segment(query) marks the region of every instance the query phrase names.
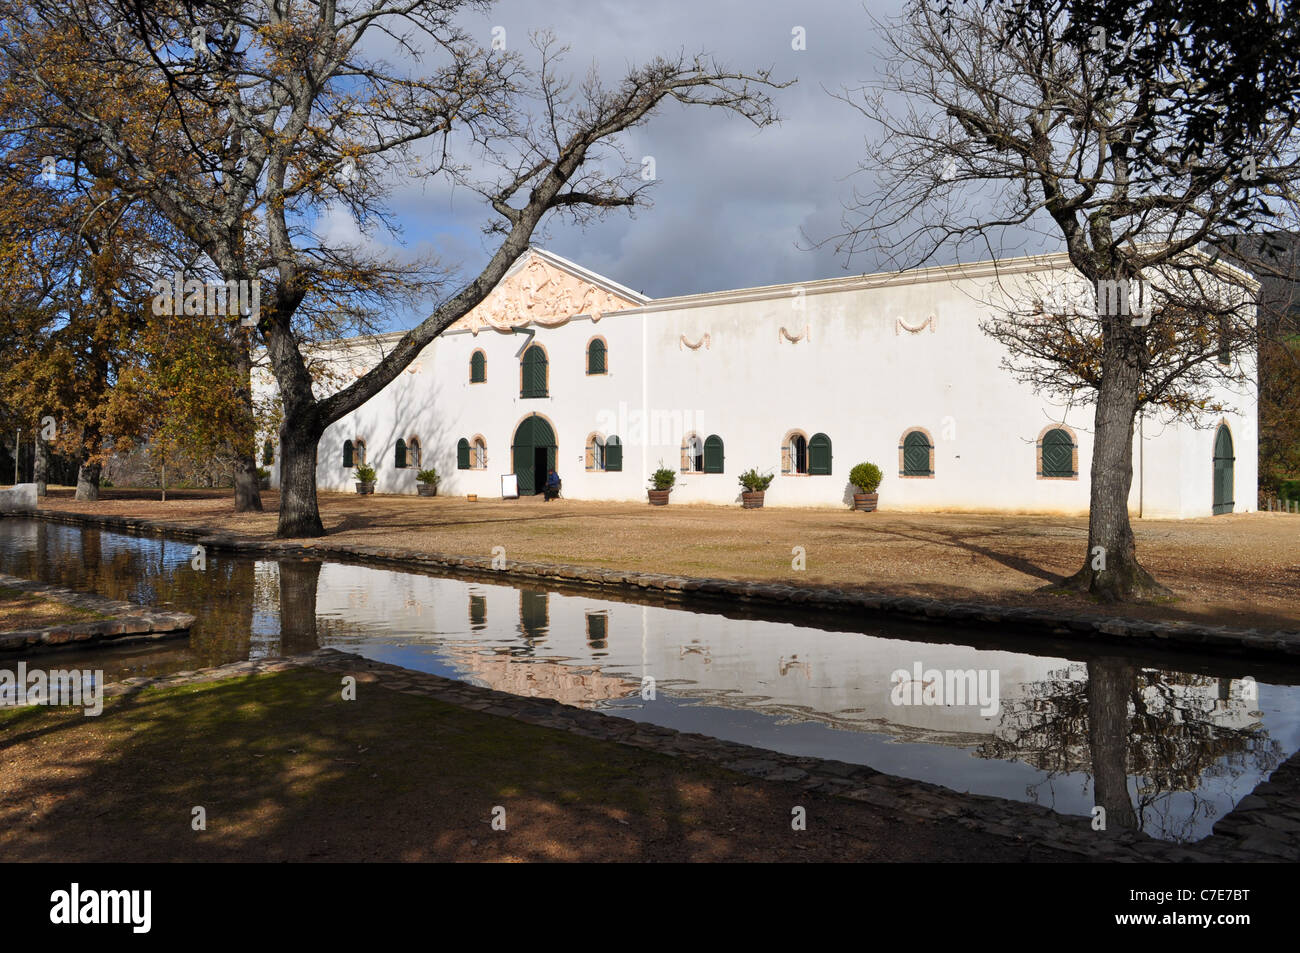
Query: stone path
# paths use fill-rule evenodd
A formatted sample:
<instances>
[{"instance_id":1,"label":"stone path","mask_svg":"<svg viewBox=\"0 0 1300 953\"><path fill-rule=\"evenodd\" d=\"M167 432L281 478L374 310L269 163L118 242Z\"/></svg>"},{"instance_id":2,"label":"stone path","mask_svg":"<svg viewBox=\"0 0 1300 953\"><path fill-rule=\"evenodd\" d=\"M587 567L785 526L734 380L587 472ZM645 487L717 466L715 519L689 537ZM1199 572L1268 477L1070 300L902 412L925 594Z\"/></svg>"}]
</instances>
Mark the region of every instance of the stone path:
<instances>
[{"instance_id":1,"label":"stone path","mask_svg":"<svg viewBox=\"0 0 1300 953\"><path fill-rule=\"evenodd\" d=\"M195 620L194 616L183 613L152 608L58 587L0 573L0 586L40 595L76 608L108 615L112 618L75 623L62 623L43 628L0 632L0 652L20 651L131 638L161 637L187 631Z\"/></svg>"},{"instance_id":2,"label":"stone path","mask_svg":"<svg viewBox=\"0 0 1300 953\"><path fill-rule=\"evenodd\" d=\"M887 775L862 765L780 753L568 706L554 700L516 696L330 649L322 649L306 655L233 663L215 668L151 678L134 677L106 687L106 695L306 667L356 677L360 694L371 686L431 698L457 706L552 729L650 750L666 756L697 760L767 781L788 783L800 789L872 804L886 815L950 821L968 828L1063 851L1088 861L1131 862L1199 862L1300 860L1300 824L1292 824L1300 804L1300 755L1294 757L1217 825L1213 835L1191 845L1172 844L1134 831L1092 831L1090 818L1060 815L1044 807L992 797L959 793L937 785Z\"/></svg>"}]
</instances>

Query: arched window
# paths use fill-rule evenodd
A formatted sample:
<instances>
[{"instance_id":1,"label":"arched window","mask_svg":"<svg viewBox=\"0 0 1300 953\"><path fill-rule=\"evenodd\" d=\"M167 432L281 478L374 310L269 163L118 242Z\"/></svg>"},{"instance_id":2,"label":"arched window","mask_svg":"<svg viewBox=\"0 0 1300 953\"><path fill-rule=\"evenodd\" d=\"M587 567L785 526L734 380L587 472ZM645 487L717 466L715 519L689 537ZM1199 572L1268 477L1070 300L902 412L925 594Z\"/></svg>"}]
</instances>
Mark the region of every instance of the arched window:
<instances>
[{"instance_id":1,"label":"arched window","mask_svg":"<svg viewBox=\"0 0 1300 953\"><path fill-rule=\"evenodd\" d=\"M457 468L463 470L471 468L470 449L469 441L465 438L459 438L457 445Z\"/></svg>"},{"instance_id":2,"label":"arched window","mask_svg":"<svg viewBox=\"0 0 1300 953\"><path fill-rule=\"evenodd\" d=\"M262 460L263 467L270 467L274 461L274 443L269 439L264 442Z\"/></svg>"},{"instance_id":3,"label":"arched window","mask_svg":"<svg viewBox=\"0 0 1300 953\"><path fill-rule=\"evenodd\" d=\"M607 347L605 342L602 338L596 337L589 342L587 350L587 375L603 375L607 373Z\"/></svg>"},{"instance_id":4,"label":"arched window","mask_svg":"<svg viewBox=\"0 0 1300 953\"><path fill-rule=\"evenodd\" d=\"M353 469L356 465L354 446L352 440L345 440L343 447L343 457L342 466L346 469Z\"/></svg>"},{"instance_id":5,"label":"arched window","mask_svg":"<svg viewBox=\"0 0 1300 953\"><path fill-rule=\"evenodd\" d=\"M471 469L487 469L487 455L485 439L481 435L477 435L473 440L471 447L471 455L470 457Z\"/></svg>"},{"instance_id":6,"label":"arched window","mask_svg":"<svg viewBox=\"0 0 1300 953\"><path fill-rule=\"evenodd\" d=\"M543 398L548 396L548 361L544 348L535 344L528 347L523 356L521 363L521 398Z\"/></svg>"},{"instance_id":7,"label":"arched window","mask_svg":"<svg viewBox=\"0 0 1300 953\"><path fill-rule=\"evenodd\" d=\"M420 469L422 462L422 449L418 437L412 436L407 444L407 460L408 466Z\"/></svg>"},{"instance_id":8,"label":"arched window","mask_svg":"<svg viewBox=\"0 0 1300 953\"><path fill-rule=\"evenodd\" d=\"M394 464L395 468L401 469L407 467L407 446L405 442L402 438L398 438L395 445L395 455Z\"/></svg>"},{"instance_id":9,"label":"arched window","mask_svg":"<svg viewBox=\"0 0 1300 953\"><path fill-rule=\"evenodd\" d=\"M934 477L934 446L928 432L920 428L915 428L906 432L899 446L900 458L900 476L909 477Z\"/></svg>"},{"instance_id":10,"label":"arched window","mask_svg":"<svg viewBox=\"0 0 1300 953\"><path fill-rule=\"evenodd\" d=\"M781 473L786 474L808 474L808 442L806 437L802 432L792 431L783 442L781 450L782 456Z\"/></svg>"},{"instance_id":11,"label":"arched window","mask_svg":"<svg viewBox=\"0 0 1300 953\"><path fill-rule=\"evenodd\" d=\"M485 353L482 349L473 351L470 361L470 383L482 383L486 381L486 358Z\"/></svg>"},{"instance_id":12,"label":"arched window","mask_svg":"<svg viewBox=\"0 0 1300 953\"><path fill-rule=\"evenodd\" d=\"M367 463L366 443L365 440L361 438L357 438L354 445L354 456L357 466L364 465Z\"/></svg>"},{"instance_id":13,"label":"arched window","mask_svg":"<svg viewBox=\"0 0 1300 953\"><path fill-rule=\"evenodd\" d=\"M1046 430L1040 438L1038 448L1040 478L1070 479L1077 478L1077 446L1071 432L1064 427L1054 427Z\"/></svg>"},{"instance_id":14,"label":"arched window","mask_svg":"<svg viewBox=\"0 0 1300 953\"><path fill-rule=\"evenodd\" d=\"M724 445L722 439L717 435L711 435L704 441L703 458L703 473L724 473Z\"/></svg>"},{"instance_id":15,"label":"arched window","mask_svg":"<svg viewBox=\"0 0 1300 953\"><path fill-rule=\"evenodd\" d=\"M808 442L808 472L812 475L830 475L832 471L832 447L830 438L825 433L817 433Z\"/></svg>"},{"instance_id":16,"label":"arched window","mask_svg":"<svg viewBox=\"0 0 1300 953\"><path fill-rule=\"evenodd\" d=\"M587 438L585 460L585 468L589 471L600 471L605 469L605 456L606 442L602 435L594 433Z\"/></svg>"},{"instance_id":17,"label":"arched window","mask_svg":"<svg viewBox=\"0 0 1300 953\"><path fill-rule=\"evenodd\" d=\"M608 472L621 472L622 468L622 447L620 439L616 436L611 436L606 440L605 447L605 470Z\"/></svg>"},{"instance_id":18,"label":"arched window","mask_svg":"<svg viewBox=\"0 0 1300 953\"><path fill-rule=\"evenodd\" d=\"M687 435L684 439L681 446L681 453L680 468L681 472L703 472L704 454L704 443L697 434L692 433Z\"/></svg>"}]
</instances>

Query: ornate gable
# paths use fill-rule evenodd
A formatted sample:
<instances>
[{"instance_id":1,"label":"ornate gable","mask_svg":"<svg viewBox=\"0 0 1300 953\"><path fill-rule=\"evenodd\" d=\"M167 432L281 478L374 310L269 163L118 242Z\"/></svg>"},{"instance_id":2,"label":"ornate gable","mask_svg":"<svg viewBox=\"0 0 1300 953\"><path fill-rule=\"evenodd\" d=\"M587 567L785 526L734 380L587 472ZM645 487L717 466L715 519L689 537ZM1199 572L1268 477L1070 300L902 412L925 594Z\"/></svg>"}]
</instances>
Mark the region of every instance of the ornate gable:
<instances>
[{"instance_id":1,"label":"ornate gable","mask_svg":"<svg viewBox=\"0 0 1300 953\"><path fill-rule=\"evenodd\" d=\"M555 257L530 249L480 305L452 325L448 330L468 330L475 334L485 328L504 330L528 324L556 327L576 316L587 315L597 322L604 314L638 306L643 303L630 295L620 294L583 277L559 264Z\"/></svg>"}]
</instances>

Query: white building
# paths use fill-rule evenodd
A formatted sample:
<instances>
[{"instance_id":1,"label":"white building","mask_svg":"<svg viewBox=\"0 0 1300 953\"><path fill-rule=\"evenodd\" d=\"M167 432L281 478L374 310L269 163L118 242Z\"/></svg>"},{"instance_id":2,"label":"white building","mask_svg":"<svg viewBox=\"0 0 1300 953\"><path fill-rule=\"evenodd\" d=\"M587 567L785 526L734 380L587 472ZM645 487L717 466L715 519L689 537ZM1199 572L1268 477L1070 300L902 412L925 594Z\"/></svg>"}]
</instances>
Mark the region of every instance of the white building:
<instances>
[{"instance_id":1,"label":"white building","mask_svg":"<svg viewBox=\"0 0 1300 953\"><path fill-rule=\"evenodd\" d=\"M544 250L534 249L521 258L485 301L426 348L413 364L378 396L328 429L320 444L317 477L321 489L351 490L359 460L377 468L379 493L415 493L417 469L437 467L442 495L501 496L503 475L514 473L521 494L540 489L542 467L556 466L567 499L644 501L649 474L662 464L678 471L672 504L738 502L740 473L751 468L777 475L766 495L767 506L843 506L852 501L848 471L863 460L882 468L879 509L1086 513L1093 407L1056 407L1006 371L1003 346L980 329L980 321L1011 302L1075 281L1066 256L1037 257L651 300ZM1256 509L1257 417L1255 393L1224 391L1214 396L1235 411L1204 420L1200 428L1146 418L1135 437L1131 511L1142 516L1182 518ZM401 336L395 333L339 342L322 352L358 376Z\"/></svg>"}]
</instances>

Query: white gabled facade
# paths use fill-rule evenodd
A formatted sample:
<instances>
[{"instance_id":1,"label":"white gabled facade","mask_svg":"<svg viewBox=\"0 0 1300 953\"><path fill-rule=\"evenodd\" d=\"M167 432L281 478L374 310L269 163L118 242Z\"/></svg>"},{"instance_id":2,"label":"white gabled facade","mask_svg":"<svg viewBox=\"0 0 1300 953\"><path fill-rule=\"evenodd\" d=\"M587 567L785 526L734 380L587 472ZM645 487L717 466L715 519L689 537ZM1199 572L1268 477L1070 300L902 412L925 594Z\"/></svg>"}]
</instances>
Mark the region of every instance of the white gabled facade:
<instances>
[{"instance_id":1,"label":"white gabled facade","mask_svg":"<svg viewBox=\"0 0 1300 953\"><path fill-rule=\"evenodd\" d=\"M396 443L418 441L422 467L435 466L442 478L439 495L500 496L502 475L518 471L526 484L529 451L513 452L523 420L536 414L546 426L529 424L524 432L555 434L552 453L568 499L644 500L649 474L661 464L679 471L672 503L737 503L739 473L752 467L777 474L765 498L768 506L843 506L852 499L847 476L854 463L871 460L883 470L879 509L1083 513L1088 509L1092 407L1055 407L1003 369L1003 346L979 329L981 319L1069 266L1062 255L650 300L542 249L526 253L484 303L429 345L406 372L367 404L330 427L321 441L317 477L321 489L350 490L355 476L343 466L345 441L363 441L381 493L415 493L415 467L395 468ZM1236 410L1199 428L1147 419L1135 439L1132 511L1146 516L1184 518L1212 513L1217 424L1227 426L1234 446L1235 512L1256 509L1258 435L1255 393L1216 394ZM830 438L829 474L781 472L795 435ZM1046 431L1060 428L1073 438L1077 477L1043 477L1039 447ZM723 472L683 472L683 440L721 438ZM333 344L327 355L361 372L397 334ZM933 476L903 475L901 445L911 430L922 431L933 448ZM521 353L534 344L546 355L546 396L524 397ZM622 442L622 471L588 469L592 435ZM605 373L587 374L588 347L598 337L606 349ZM470 381L474 352L484 355L485 381ZM460 440L469 443L471 470L457 467ZM824 454L804 459L825 468ZM481 439L485 460L472 451Z\"/></svg>"}]
</instances>

